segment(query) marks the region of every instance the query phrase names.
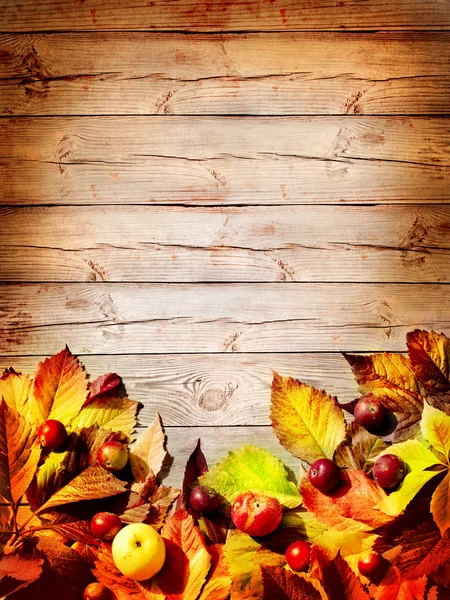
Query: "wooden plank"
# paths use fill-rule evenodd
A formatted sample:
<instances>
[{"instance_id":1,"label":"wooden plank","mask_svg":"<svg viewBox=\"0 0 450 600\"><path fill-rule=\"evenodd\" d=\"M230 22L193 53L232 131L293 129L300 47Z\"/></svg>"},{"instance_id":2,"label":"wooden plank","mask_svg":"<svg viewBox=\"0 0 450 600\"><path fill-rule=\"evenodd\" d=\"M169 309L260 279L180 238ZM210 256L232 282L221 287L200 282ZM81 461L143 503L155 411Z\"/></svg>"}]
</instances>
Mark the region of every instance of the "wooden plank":
<instances>
[{"instance_id":1,"label":"wooden plank","mask_svg":"<svg viewBox=\"0 0 450 600\"><path fill-rule=\"evenodd\" d=\"M153 117L36 118L4 119L0 124L0 177L4 183L0 198L3 203L26 204L53 203L57 204L118 203L250 204L341 203L448 202L450 197L449 177L449 121L443 118L399 117L174 117L164 119Z\"/></svg>"},{"instance_id":2,"label":"wooden plank","mask_svg":"<svg viewBox=\"0 0 450 600\"><path fill-rule=\"evenodd\" d=\"M448 114L450 110L450 73L448 57L450 53L450 35L445 32L426 32L355 34L323 32L206 35L162 34L152 33L100 32L96 34L40 34L0 36L0 115L157 114L243 114L266 115L325 114Z\"/></svg>"},{"instance_id":3,"label":"wooden plank","mask_svg":"<svg viewBox=\"0 0 450 600\"><path fill-rule=\"evenodd\" d=\"M341 402L349 402L358 396L357 387L348 364L339 353L229 354L217 355L121 355L79 356L92 379L108 372L115 372L121 375L130 398L140 401L143 405L139 415L139 422L143 425L151 423L156 412L160 412L165 426L222 426L269 425L270 386L273 370L285 375L293 376L308 384L337 396ZM38 363L46 357L0 356L0 373L11 366L17 371L34 375Z\"/></svg>"},{"instance_id":4,"label":"wooden plank","mask_svg":"<svg viewBox=\"0 0 450 600\"><path fill-rule=\"evenodd\" d=\"M311 206L305 205L288 207L241 207L193 208L149 206L83 206L0 208L2 231L0 242L0 281L71 282L96 281L125 282L260 282L283 281L312 282L450 282L450 206Z\"/></svg>"},{"instance_id":5,"label":"wooden plank","mask_svg":"<svg viewBox=\"0 0 450 600\"><path fill-rule=\"evenodd\" d=\"M0 333L0 354L47 354L59 351L63 343L67 343L74 353L104 353L111 354L136 353L350 351L405 350L405 333L416 327L440 329L449 327L450 299L447 285L442 284L189 284L21 284L4 285L0 299L0 313L3 318L3 328Z\"/></svg>"},{"instance_id":6,"label":"wooden plank","mask_svg":"<svg viewBox=\"0 0 450 600\"><path fill-rule=\"evenodd\" d=\"M445 29L450 27L450 6L448 0L392 0L388 3L377 0L351 0L326 4L321 0L315 0L300 3L294 0L283 2L262 0L194 2L187 0L153 0L137 0L131 5L125 5L119 0L92 0L87 3L82 1L69 3L62 0L38 0L34 2L23 0L20 4L13 0L3 0L2 29L6 31L73 30L179 30L192 31L293 30L297 29L316 30L330 29L334 30L349 29L359 30L380 29Z\"/></svg>"}]
</instances>

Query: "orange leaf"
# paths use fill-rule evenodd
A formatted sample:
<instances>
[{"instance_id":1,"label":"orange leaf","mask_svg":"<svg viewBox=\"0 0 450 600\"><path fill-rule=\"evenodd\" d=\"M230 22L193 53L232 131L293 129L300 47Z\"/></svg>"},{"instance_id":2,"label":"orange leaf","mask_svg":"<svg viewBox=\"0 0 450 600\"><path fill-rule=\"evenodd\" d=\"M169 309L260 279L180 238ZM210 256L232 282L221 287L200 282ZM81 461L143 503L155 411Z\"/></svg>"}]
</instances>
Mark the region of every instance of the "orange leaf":
<instances>
[{"instance_id":1,"label":"orange leaf","mask_svg":"<svg viewBox=\"0 0 450 600\"><path fill-rule=\"evenodd\" d=\"M222 600L228 597L232 583L228 567L223 552L223 547L220 545L213 545L208 548L208 551L211 557L212 567L207 581L198 600Z\"/></svg>"},{"instance_id":2,"label":"orange leaf","mask_svg":"<svg viewBox=\"0 0 450 600\"><path fill-rule=\"evenodd\" d=\"M330 599L349 600L369 600L370 597L357 577L344 559L338 554L333 560L329 560L326 552L320 547L314 546L312 550L310 574L319 580L325 590L328 594Z\"/></svg>"},{"instance_id":3,"label":"orange leaf","mask_svg":"<svg viewBox=\"0 0 450 600\"><path fill-rule=\"evenodd\" d=\"M0 405L0 495L9 501L16 503L24 494L34 476L40 456L40 447L36 441L36 429L14 410L3 401Z\"/></svg>"},{"instance_id":4,"label":"orange leaf","mask_svg":"<svg viewBox=\"0 0 450 600\"><path fill-rule=\"evenodd\" d=\"M31 392L32 380L28 375L23 375L14 371L15 370L11 368L6 370L0 378L0 399L3 398L6 403L10 408L15 410L24 417L27 418L29 414L29 404L28 400Z\"/></svg>"},{"instance_id":5,"label":"orange leaf","mask_svg":"<svg viewBox=\"0 0 450 600\"><path fill-rule=\"evenodd\" d=\"M42 558L27 558L16 555L10 555L4 556L0 559L0 597L2 598L27 586L34 581L38 579L42 571L41 565L43 564Z\"/></svg>"},{"instance_id":6,"label":"orange leaf","mask_svg":"<svg viewBox=\"0 0 450 600\"><path fill-rule=\"evenodd\" d=\"M161 532L166 545L166 559L163 567L156 577L157 584L162 593L166 595L167 600L196 600L210 568L211 560L202 536L199 530L194 524L193 518L184 509L175 513L165 524ZM176 572L177 576L173 577Z\"/></svg>"},{"instance_id":7,"label":"orange leaf","mask_svg":"<svg viewBox=\"0 0 450 600\"><path fill-rule=\"evenodd\" d=\"M59 506L69 503L87 500L100 499L117 495L126 491L125 483L120 480L97 464L93 464L50 497L45 504L40 507L38 511L40 513L47 511L52 507Z\"/></svg>"},{"instance_id":8,"label":"orange leaf","mask_svg":"<svg viewBox=\"0 0 450 600\"><path fill-rule=\"evenodd\" d=\"M387 496L376 482L368 478L364 472L355 470L349 470L341 474L341 484L334 490L326 494L322 493L315 488L305 479L300 486L304 505L309 511L314 513L317 519L324 524L339 529L347 528L356 521L361 523L361 529L374 529L390 522L393 518L373 508Z\"/></svg>"},{"instance_id":9,"label":"orange leaf","mask_svg":"<svg viewBox=\"0 0 450 600\"><path fill-rule=\"evenodd\" d=\"M445 478L440 482L432 496L431 503L431 510L434 519L440 530L442 537L450 526L450 477L448 471Z\"/></svg>"},{"instance_id":10,"label":"orange leaf","mask_svg":"<svg viewBox=\"0 0 450 600\"><path fill-rule=\"evenodd\" d=\"M115 566L112 556L110 544L102 544L98 551L98 560L95 561L95 567L92 571L97 580L105 586L112 590L118 600L127 600L131 598L133 600L145 600L145 597L136 582L124 576Z\"/></svg>"},{"instance_id":11,"label":"orange leaf","mask_svg":"<svg viewBox=\"0 0 450 600\"><path fill-rule=\"evenodd\" d=\"M321 593L308 581L303 576L299 575L280 567L265 566L261 567L264 587L264 600L272 600L276 598L278 600L321 600Z\"/></svg>"},{"instance_id":12,"label":"orange leaf","mask_svg":"<svg viewBox=\"0 0 450 600\"><path fill-rule=\"evenodd\" d=\"M77 358L72 355L67 346L65 349L40 363L35 377L32 396L34 404L34 412L38 419L41 423L49 418L58 420L68 426L75 415L79 413L88 395L88 383L86 373Z\"/></svg>"},{"instance_id":13,"label":"orange leaf","mask_svg":"<svg viewBox=\"0 0 450 600\"><path fill-rule=\"evenodd\" d=\"M92 579L89 567L76 551L68 547L59 540L53 537L39 537L37 544L37 548L40 553L45 556L46 560L51 571L52 576L57 576L64 581L66 588L71 588L81 594L84 588ZM46 569L47 575L49 570Z\"/></svg>"},{"instance_id":14,"label":"orange leaf","mask_svg":"<svg viewBox=\"0 0 450 600\"><path fill-rule=\"evenodd\" d=\"M450 339L443 334L439 334L434 331L415 330L407 334L407 343L409 355L414 373L429 394L440 394L450 392Z\"/></svg>"}]
</instances>

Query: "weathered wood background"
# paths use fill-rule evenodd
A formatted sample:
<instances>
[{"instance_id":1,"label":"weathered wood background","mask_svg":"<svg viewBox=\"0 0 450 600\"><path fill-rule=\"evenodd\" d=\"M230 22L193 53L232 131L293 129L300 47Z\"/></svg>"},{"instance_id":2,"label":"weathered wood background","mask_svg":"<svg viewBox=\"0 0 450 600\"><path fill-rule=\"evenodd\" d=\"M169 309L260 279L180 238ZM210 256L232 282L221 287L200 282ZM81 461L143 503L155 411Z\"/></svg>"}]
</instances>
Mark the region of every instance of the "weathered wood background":
<instances>
[{"instance_id":1,"label":"weathered wood background","mask_svg":"<svg viewBox=\"0 0 450 600\"><path fill-rule=\"evenodd\" d=\"M122 374L130 396L142 402L141 425L150 422L159 410L165 423L174 464L170 481L180 485L185 460L199 435L211 463L245 440L263 445L296 467L271 434L268 415L272 369L290 374L350 401L357 391L341 352L403 351L405 332L418 326L450 332L450 120L450 0L335 1L325 4L320 0L171 1L65 0L1 0L0 69L0 317L0 365L33 373L39 360L69 344L94 377L110 370Z\"/></svg>"}]
</instances>

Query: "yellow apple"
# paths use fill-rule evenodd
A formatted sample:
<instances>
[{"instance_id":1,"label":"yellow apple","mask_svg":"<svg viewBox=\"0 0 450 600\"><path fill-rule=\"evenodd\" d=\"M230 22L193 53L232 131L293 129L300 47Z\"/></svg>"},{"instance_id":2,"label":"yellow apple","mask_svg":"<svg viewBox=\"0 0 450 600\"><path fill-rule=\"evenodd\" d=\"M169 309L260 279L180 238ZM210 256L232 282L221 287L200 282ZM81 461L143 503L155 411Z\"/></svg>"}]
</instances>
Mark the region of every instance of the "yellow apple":
<instances>
[{"instance_id":1,"label":"yellow apple","mask_svg":"<svg viewBox=\"0 0 450 600\"><path fill-rule=\"evenodd\" d=\"M112 554L114 562L116 566L122 574L134 580L141 581L151 578L162 568L165 558L165 545L163 539L155 529L149 525L141 523L134 523L126 526L119 531L115 537L112 544Z\"/></svg>"}]
</instances>

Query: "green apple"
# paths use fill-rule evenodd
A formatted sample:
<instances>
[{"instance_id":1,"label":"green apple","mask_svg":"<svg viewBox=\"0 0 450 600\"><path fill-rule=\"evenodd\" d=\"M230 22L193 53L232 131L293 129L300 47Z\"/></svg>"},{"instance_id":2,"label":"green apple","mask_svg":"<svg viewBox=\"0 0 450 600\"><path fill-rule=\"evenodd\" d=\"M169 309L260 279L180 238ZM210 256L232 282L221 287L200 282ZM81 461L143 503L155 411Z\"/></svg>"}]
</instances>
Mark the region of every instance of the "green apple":
<instances>
[{"instance_id":1,"label":"green apple","mask_svg":"<svg viewBox=\"0 0 450 600\"><path fill-rule=\"evenodd\" d=\"M112 546L112 554L115 565L123 575L137 581L142 581L150 578L160 571L164 563L165 557L165 545L163 539L155 529L149 525L142 523L134 523L126 526L118 532L113 541Z\"/></svg>"}]
</instances>

